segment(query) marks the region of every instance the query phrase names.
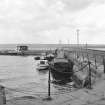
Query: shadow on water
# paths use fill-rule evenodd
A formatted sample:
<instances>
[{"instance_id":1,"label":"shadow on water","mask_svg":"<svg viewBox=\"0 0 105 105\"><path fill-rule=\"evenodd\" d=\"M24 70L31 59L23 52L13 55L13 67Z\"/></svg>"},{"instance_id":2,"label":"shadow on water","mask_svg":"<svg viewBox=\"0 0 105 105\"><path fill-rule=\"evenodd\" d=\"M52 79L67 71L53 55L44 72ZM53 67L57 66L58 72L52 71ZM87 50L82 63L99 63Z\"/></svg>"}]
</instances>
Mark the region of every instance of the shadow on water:
<instances>
[{"instance_id":1,"label":"shadow on water","mask_svg":"<svg viewBox=\"0 0 105 105\"><path fill-rule=\"evenodd\" d=\"M51 72L51 83L53 84L62 86L67 84L68 83L72 82L72 79L71 78L67 79L65 79L60 76L59 76L55 78ZM47 69L45 70L37 70L38 74L40 75L44 75L48 74L49 70Z\"/></svg>"},{"instance_id":2,"label":"shadow on water","mask_svg":"<svg viewBox=\"0 0 105 105\"><path fill-rule=\"evenodd\" d=\"M52 83L58 85L66 85L68 83L72 82L71 79L67 79L63 80L52 80Z\"/></svg>"},{"instance_id":3,"label":"shadow on water","mask_svg":"<svg viewBox=\"0 0 105 105\"><path fill-rule=\"evenodd\" d=\"M68 83L72 82L72 80L71 76L67 77L65 75L61 75L51 72L52 82L53 83L59 85L64 85Z\"/></svg>"},{"instance_id":4,"label":"shadow on water","mask_svg":"<svg viewBox=\"0 0 105 105\"><path fill-rule=\"evenodd\" d=\"M50 70L46 69L44 70L37 70L38 74L41 75L48 74L48 71Z\"/></svg>"}]
</instances>

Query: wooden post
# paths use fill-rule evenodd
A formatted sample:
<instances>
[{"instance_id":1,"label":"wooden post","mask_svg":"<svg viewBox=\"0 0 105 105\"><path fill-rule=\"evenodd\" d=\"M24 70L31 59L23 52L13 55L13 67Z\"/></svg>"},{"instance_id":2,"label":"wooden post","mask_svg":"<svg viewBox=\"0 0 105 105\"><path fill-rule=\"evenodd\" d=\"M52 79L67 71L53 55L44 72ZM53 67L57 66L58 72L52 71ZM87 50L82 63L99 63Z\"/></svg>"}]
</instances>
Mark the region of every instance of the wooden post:
<instances>
[{"instance_id":1,"label":"wooden post","mask_svg":"<svg viewBox=\"0 0 105 105\"><path fill-rule=\"evenodd\" d=\"M82 58L84 62L84 54L82 52Z\"/></svg>"},{"instance_id":2,"label":"wooden post","mask_svg":"<svg viewBox=\"0 0 105 105\"><path fill-rule=\"evenodd\" d=\"M90 66L91 62L89 61L88 60L89 70L89 89L93 88L91 86L91 67Z\"/></svg>"},{"instance_id":3,"label":"wooden post","mask_svg":"<svg viewBox=\"0 0 105 105\"><path fill-rule=\"evenodd\" d=\"M103 55L103 60L104 72L105 74L105 57Z\"/></svg>"},{"instance_id":4,"label":"wooden post","mask_svg":"<svg viewBox=\"0 0 105 105\"><path fill-rule=\"evenodd\" d=\"M50 97L50 70L49 68L49 73L48 84L48 97Z\"/></svg>"},{"instance_id":5,"label":"wooden post","mask_svg":"<svg viewBox=\"0 0 105 105\"><path fill-rule=\"evenodd\" d=\"M51 73L50 62L49 64L49 68L48 81L48 96L47 100L51 100L51 84L50 86L51 82L51 78L50 71Z\"/></svg>"},{"instance_id":6,"label":"wooden post","mask_svg":"<svg viewBox=\"0 0 105 105\"><path fill-rule=\"evenodd\" d=\"M6 104L6 99L5 92L5 88L4 87L0 85L0 105L2 105Z\"/></svg>"},{"instance_id":7,"label":"wooden post","mask_svg":"<svg viewBox=\"0 0 105 105\"><path fill-rule=\"evenodd\" d=\"M84 56L82 46L81 48L81 53L82 59L84 62Z\"/></svg>"},{"instance_id":8,"label":"wooden post","mask_svg":"<svg viewBox=\"0 0 105 105\"><path fill-rule=\"evenodd\" d=\"M97 69L96 59L96 55L95 58L95 68Z\"/></svg>"},{"instance_id":9,"label":"wooden post","mask_svg":"<svg viewBox=\"0 0 105 105\"><path fill-rule=\"evenodd\" d=\"M50 69L50 64L49 62L49 66L48 79L48 96L42 100L47 101L48 101L52 100L51 95L51 86L50 85L51 81L50 77L50 73L51 67Z\"/></svg>"},{"instance_id":10,"label":"wooden post","mask_svg":"<svg viewBox=\"0 0 105 105\"><path fill-rule=\"evenodd\" d=\"M75 50L75 59L77 59L77 54Z\"/></svg>"}]
</instances>

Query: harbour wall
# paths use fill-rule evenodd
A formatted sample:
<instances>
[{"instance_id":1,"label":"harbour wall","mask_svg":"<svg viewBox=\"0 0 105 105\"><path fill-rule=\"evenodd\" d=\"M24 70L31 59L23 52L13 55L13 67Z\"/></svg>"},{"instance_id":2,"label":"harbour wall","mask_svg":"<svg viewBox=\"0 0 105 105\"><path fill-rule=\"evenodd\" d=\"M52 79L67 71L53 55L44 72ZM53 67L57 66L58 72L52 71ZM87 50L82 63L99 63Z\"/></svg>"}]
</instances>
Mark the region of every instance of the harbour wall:
<instances>
[{"instance_id":1,"label":"harbour wall","mask_svg":"<svg viewBox=\"0 0 105 105\"><path fill-rule=\"evenodd\" d=\"M0 55L16 55L14 56L23 55L28 55L26 56L31 55L41 55L43 53L49 52L53 53L55 51L53 50L32 50L22 51L18 52L20 51L10 50L2 50L4 51L0 51Z\"/></svg>"},{"instance_id":2,"label":"harbour wall","mask_svg":"<svg viewBox=\"0 0 105 105\"><path fill-rule=\"evenodd\" d=\"M77 55L77 54L81 56L84 56L82 55L87 56L88 53L89 57L94 56L99 56L104 57L105 55L105 50L100 50L102 49L98 50L93 48L87 48L87 49L83 47L84 48L72 47L60 47L64 49L66 53L71 53L71 55L74 54L72 55ZM26 51L20 51L8 49L4 50L0 50L0 55L39 55L43 53L49 52L54 53L54 52L57 48L56 47L52 48L48 47L50 48L40 48L32 49L28 48L30 49Z\"/></svg>"}]
</instances>

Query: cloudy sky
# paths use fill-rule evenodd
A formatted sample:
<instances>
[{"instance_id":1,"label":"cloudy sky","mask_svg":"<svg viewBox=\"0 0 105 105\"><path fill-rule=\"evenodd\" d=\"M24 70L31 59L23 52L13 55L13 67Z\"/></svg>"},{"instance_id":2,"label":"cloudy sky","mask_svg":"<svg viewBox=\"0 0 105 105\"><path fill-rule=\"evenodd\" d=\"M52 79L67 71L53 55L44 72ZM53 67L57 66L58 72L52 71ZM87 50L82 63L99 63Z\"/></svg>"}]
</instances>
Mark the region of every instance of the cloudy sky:
<instances>
[{"instance_id":1,"label":"cloudy sky","mask_svg":"<svg viewBox=\"0 0 105 105\"><path fill-rule=\"evenodd\" d=\"M101 44L105 44L105 0L0 0L0 43L59 43L59 39L60 41L61 39L62 43L67 43L69 40L69 43L77 43L76 38L77 40L76 34L76 30L79 29L80 41L80 43L90 43Z\"/></svg>"}]
</instances>

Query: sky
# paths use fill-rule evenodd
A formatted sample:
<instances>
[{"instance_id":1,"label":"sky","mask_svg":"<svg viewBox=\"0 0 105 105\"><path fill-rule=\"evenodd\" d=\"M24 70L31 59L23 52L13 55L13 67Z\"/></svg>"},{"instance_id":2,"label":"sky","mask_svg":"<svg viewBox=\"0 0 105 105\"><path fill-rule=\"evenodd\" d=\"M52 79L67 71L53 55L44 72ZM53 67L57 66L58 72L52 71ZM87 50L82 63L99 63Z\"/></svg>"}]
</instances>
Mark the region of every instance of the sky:
<instances>
[{"instance_id":1,"label":"sky","mask_svg":"<svg viewBox=\"0 0 105 105\"><path fill-rule=\"evenodd\" d=\"M79 28L79 43L82 44L87 44L85 43L92 44L105 44L105 0L0 0L0 44L11 43L31 43L29 44L38 43L45 44L52 43L52 44L61 42L62 43L76 44L77 42L77 31Z\"/></svg>"}]
</instances>

